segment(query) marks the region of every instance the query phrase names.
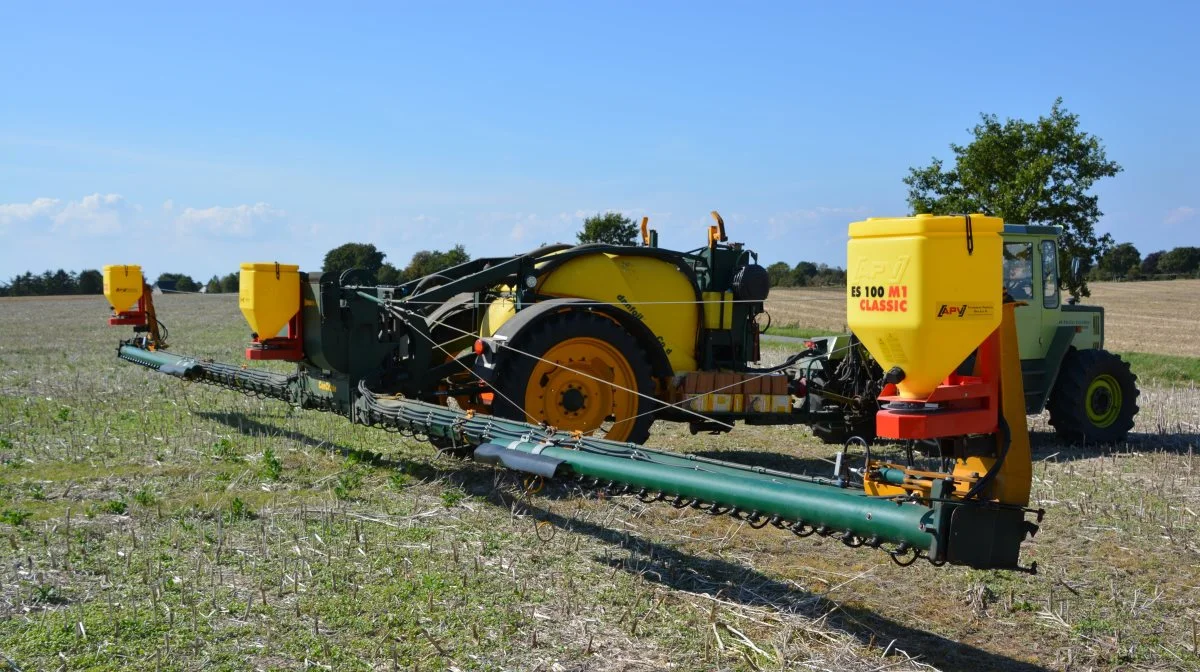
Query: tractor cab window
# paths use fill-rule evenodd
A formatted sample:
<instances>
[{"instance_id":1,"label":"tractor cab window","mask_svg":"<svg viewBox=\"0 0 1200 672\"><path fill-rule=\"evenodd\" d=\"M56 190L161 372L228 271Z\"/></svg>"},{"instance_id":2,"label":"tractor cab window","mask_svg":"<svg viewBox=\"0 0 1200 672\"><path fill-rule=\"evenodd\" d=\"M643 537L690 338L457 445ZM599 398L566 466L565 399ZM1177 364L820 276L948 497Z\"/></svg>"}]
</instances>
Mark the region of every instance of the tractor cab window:
<instances>
[{"instance_id":1,"label":"tractor cab window","mask_svg":"<svg viewBox=\"0 0 1200 672\"><path fill-rule=\"evenodd\" d=\"M1018 301L1029 300L1033 298L1033 243L1019 242L1010 242L1004 244L1004 274L1005 290L1013 299Z\"/></svg>"},{"instance_id":2,"label":"tractor cab window","mask_svg":"<svg viewBox=\"0 0 1200 672\"><path fill-rule=\"evenodd\" d=\"M1043 300L1044 308L1057 308L1059 304L1059 293L1057 263L1057 254L1055 242L1050 240L1041 241Z\"/></svg>"}]
</instances>

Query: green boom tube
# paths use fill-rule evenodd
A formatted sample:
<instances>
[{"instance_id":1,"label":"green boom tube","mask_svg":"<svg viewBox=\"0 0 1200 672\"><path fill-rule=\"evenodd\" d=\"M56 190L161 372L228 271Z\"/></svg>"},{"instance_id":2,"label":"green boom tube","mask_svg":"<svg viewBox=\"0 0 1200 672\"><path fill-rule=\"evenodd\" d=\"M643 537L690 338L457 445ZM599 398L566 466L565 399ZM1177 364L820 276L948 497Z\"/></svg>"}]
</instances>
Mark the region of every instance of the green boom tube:
<instances>
[{"instance_id":1,"label":"green boom tube","mask_svg":"<svg viewBox=\"0 0 1200 672\"><path fill-rule=\"evenodd\" d=\"M190 378L199 373L201 366L197 360L188 357L184 357L161 351L154 351L123 344L118 349L118 356L122 359L169 374L186 378Z\"/></svg>"},{"instance_id":2,"label":"green boom tube","mask_svg":"<svg viewBox=\"0 0 1200 672\"><path fill-rule=\"evenodd\" d=\"M612 456L553 446L518 441L505 446L511 450L529 453L539 450L541 455L560 461L577 475L625 484L663 493L736 507L746 512L825 527L838 532L848 531L860 537L902 543L924 550L930 549L934 541L934 511L923 505L870 496L844 488L781 478L771 480L733 473L737 467L723 471L708 470L706 465L679 466Z\"/></svg>"}]
</instances>

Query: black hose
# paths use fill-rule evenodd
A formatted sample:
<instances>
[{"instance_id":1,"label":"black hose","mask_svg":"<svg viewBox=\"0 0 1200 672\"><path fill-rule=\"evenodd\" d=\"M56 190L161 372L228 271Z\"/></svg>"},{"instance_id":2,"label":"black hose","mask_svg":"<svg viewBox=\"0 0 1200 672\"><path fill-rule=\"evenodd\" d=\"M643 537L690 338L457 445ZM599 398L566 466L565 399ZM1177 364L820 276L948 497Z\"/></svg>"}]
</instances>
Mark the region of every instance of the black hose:
<instances>
[{"instance_id":1,"label":"black hose","mask_svg":"<svg viewBox=\"0 0 1200 672\"><path fill-rule=\"evenodd\" d=\"M995 462L984 475L963 497L968 500L979 497L982 492L998 475L1004 463L1011 441L1011 431L1002 413L998 417L998 423L1003 439L999 453Z\"/></svg>"},{"instance_id":2,"label":"black hose","mask_svg":"<svg viewBox=\"0 0 1200 672\"><path fill-rule=\"evenodd\" d=\"M761 374L774 373L785 369L791 366L804 357L811 357L817 354L814 350L809 349L795 354L791 356L781 364L773 367L765 368L754 368L746 367L743 371L747 373L754 373Z\"/></svg>"}]
</instances>

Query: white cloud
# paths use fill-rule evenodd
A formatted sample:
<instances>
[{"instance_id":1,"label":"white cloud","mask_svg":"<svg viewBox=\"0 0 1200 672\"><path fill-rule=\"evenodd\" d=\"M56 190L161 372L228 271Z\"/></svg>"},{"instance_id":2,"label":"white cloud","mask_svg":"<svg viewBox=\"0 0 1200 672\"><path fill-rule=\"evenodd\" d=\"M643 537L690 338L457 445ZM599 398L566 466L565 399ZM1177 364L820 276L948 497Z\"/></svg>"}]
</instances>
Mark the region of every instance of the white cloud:
<instances>
[{"instance_id":1,"label":"white cloud","mask_svg":"<svg viewBox=\"0 0 1200 672\"><path fill-rule=\"evenodd\" d=\"M103 194L95 193L75 202L69 203L54 216L53 230L94 235L109 234L119 232L123 224L138 208L130 204L119 194Z\"/></svg>"},{"instance_id":2,"label":"white cloud","mask_svg":"<svg viewBox=\"0 0 1200 672\"><path fill-rule=\"evenodd\" d=\"M282 218L286 213L265 203L260 202L253 205L244 204L230 207L216 206L204 209L186 208L175 220L177 231L184 234L203 233L226 236L247 237L254 233L257 225Z\"/></svg>"},{"instance_id":3,"label":"white cloud","mask_svg":"<svg viewBox=\"0 0 1200 672\"><path fill-rule=\"evenodd\" d=\"M1180 206L1169 211L1163 222L1167 225L1176 225L1192 218L1197 213L1196 209L1188 206Z\"/></svg>"},{"instance_id":4,"label":"white cloud","mask_svg":"<svg viewBox=\"0 0 1200 672\"><path fill-rule=\"evenodd\" d=\"M59 209L60 200L42 197L28 203L0 204L0 228L5 228L12 225L23 223L36 219L49 216Z\"/></svg>"},{"instance_id":5,"label":"white cloud","mask_svg":"<svg viewBox=\"0 0 1200 672\"><path fill-rule=\"evenodd\" d=\"M119 194L106 194L94 193L77 201L63 202L59 199L43 197L28 203L0 204L0 230L16 225L25 225L33 227L32 232L45 231L75 235L102 235L118 232L140 208L131 204Z\"/></svg>"},{"instance_id":6,"label":"white cloud","mask_svg":"<svg viewBox=\"0 0 1200 672\"><path fill-rule=\"evenodd\" d=\"M164 212L169 213L174 210L174 202L172 199L168 199L163 203L162 208Z\"/></svg>"}]
</instances>

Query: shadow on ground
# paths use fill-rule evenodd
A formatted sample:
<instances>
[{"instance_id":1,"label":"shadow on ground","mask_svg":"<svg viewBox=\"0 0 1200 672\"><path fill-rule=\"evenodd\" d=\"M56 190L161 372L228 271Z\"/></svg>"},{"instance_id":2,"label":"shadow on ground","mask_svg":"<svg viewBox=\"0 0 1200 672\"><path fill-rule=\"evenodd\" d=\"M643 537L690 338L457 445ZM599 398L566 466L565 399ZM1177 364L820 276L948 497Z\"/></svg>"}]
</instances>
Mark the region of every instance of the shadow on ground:
<instances>
[{"instance_id":1,"label":"shadow on ground","mask_svg":"<svg viewBox=\"0 0 1200 672\"><path fill-rule=\"evenodd\" d=\"M1149 433L1131 432L1124 443L1109 445L1100 444L1076 445L1065 443L1053 432L1031 431L1030 437L1034 460L1052 459L1061 462L1093 458L1102 456L1149 452L1186 455L1200 447L1200 434L1192 433Z\"/></svg>"},{"instance_id":2,"label":"shadow on ground","mask_svg":"<svg viewBox=\"0 0 1200 672\"><path fill-rule=\"evenodd\" d=\"M310 447L325 450L368 465L400 471L422 480L434 480L452 473L456 470L443 470L423 462L412 460L399 460L386 457L377 452L352 448L328 441L320 440L301 432L287 429L261 421L242 412L228 412L196 411L197 416L222 424L247 436L259 436L280 437ZM282 416L268 416L274 418Z\"/></svg>"},{"instance_id":3,"label":"shadow on ground","mask_svg":"<svg viewBox=\"0 0 1200 672\"><path fill-rule=\"evenodd\" d=\"M465 459L446 460L446 469L419 459L410 460L389 458L378 452L352 448L328 441L318 439L301 432L282 428L240 412L195 411L198 416L221 424L247 436L266 436L281 437L315 449L324 450L372 466L401 472L421 481L445 480L461 488L470 495L486 497L495 491L498 474L509 477L514 486L521 481L521 476L516 472L500 470ZM539 496L557 500L578 496L566 488L546 488ZM437 449L426 443L430 459L434 459ZM267 418L280 418L284 416L271 415Z\"/></svg>"},{"instance_id":4,"label":"shadow on ground","mask_svg":"<svg viewBox=\"0 0 1200 672\"><path fill-rule=\"evenodd\" d=\"M667 588L712 595L747 606L764 607L816 619L820 618L863 641L883 646L895 639L895 646L919 661L944 669L996 669L1008 672L1048 672L1046 668L975 647L893 621L863 608L844 605L746 567L716 558L703 558L662 545L629 533L554 513L522 501L525 512L562 530L588 535L603 544L628 549L629 557L594 556L595 562L641 576ZM465 490L505 508L512 506L512 499L496 491L495 470L463 461L446 470L417 460L392 460L374 452L349 448L257 420L243 413L202 411L198 414L247 435L281 436L310 447L327 450L376 467L398 470L424 480L451 478ZM820 473L829 470L828 462L758 451L707 451L699 455L796 472ZM577 488L561 487L545 489L538 497L551 499L570 498L580 495Z\"/></svg>"},{"instance_id":5,"label":"shadow on ground","mask_svg":"<svg viewBox=\"0 0 1200 672\"><path fill-rule=\"evenodd\" d=\"M602 543L627 549L630 555L626 558L595 556L593 561L631 573L668 588L711 595L747 606L764 607L825 621L862 641L883 647L895 639L895 646L921 662L946 670L1002 670L1006 672L1049 672L1047 668L968 645L893 621L863 608L845 605L778 580L756 570L716 558L701 558L645 539L630 533L567 517L526 504L526 512L561 529L590 536Z\"/></svg>"}]
</instances>

